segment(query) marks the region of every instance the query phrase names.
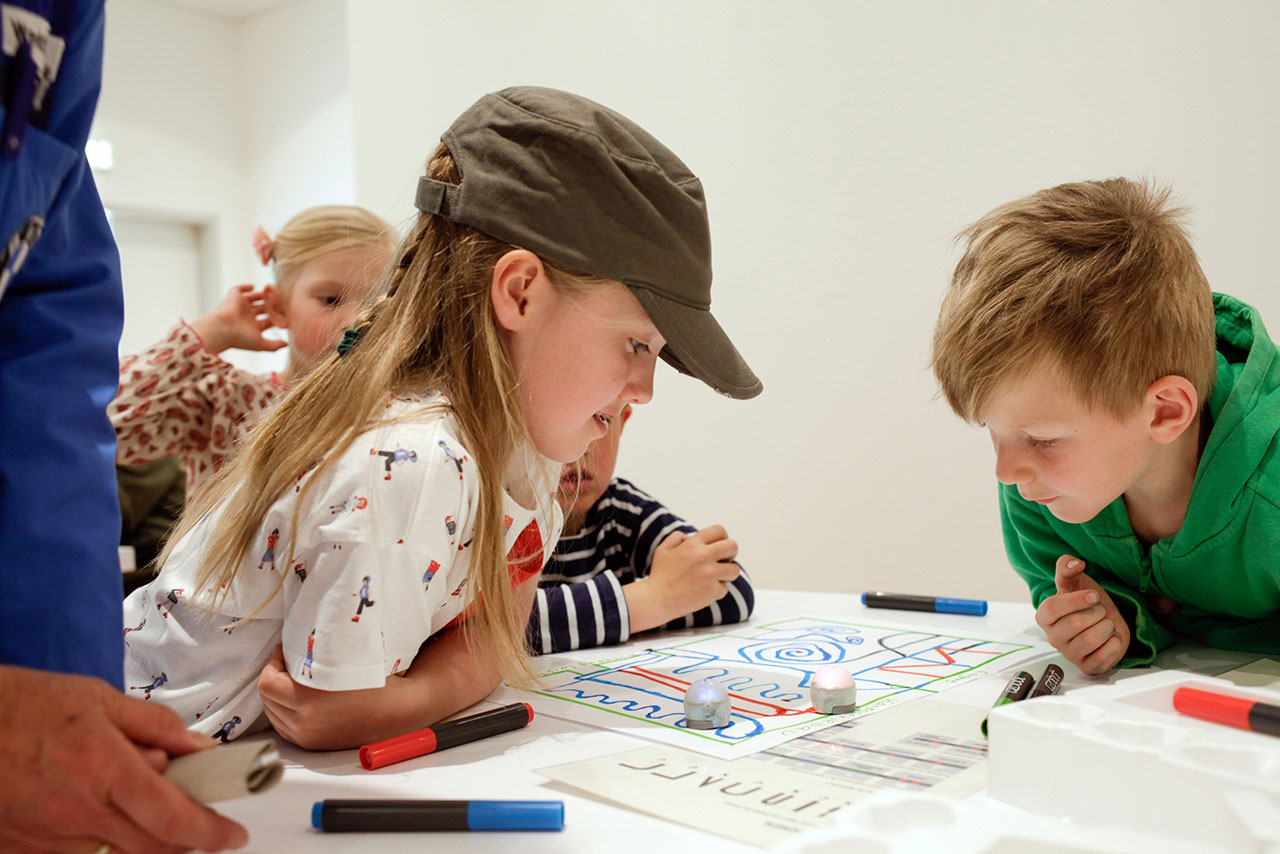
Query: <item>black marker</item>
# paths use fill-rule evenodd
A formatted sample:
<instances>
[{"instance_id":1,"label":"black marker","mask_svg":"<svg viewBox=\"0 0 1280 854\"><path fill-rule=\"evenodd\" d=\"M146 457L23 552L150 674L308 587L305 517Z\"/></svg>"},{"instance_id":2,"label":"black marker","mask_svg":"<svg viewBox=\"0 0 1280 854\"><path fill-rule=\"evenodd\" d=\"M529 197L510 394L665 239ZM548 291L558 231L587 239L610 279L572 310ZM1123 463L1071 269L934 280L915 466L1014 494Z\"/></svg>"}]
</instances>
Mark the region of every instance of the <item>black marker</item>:
<instances>
[{"instance_id":1,"label":"black marker","mask_svg":"<svg viewBox=\"0 0 1280 854\"><path fill-rule=\"evenodd\" d=\"M1025 699L1031 691L1033 683L1033 678L1030 673L1023 671L1018 671L1009 681L993 705L993 709L998 708L1004 705ZM984 717L981 723L982 736L987 737L988 718Z\"/></svg>"},{"instance_id":2,"label":"black marker","mask_svg":"<svg viewBox=\"0 0 1280 854\"><path fill-rule=\"evenodd\" d=\"M1060 691L1065 672L1060 666L1050 663L1046 667L1030 694L1029 699L1049 695L1056 695Z\"/></svg>"},{"instance_id":3,"label":"black marker","mask_svg":"<svg viewBox=\"0 0 1280 854\"><path fill-rule=\"evenodd\" d=\"M559 831L563 829L564 801L407 800L347 799L329 799L314 803L312 811L312 826L325 832L482 831Z\"/></svg>"},{"instance_id":4,"label":"black marker","mask_svg":"<svg viewBox=\"0 0 1280 854\"><path fill-rule=\"evenodd\" d=\"M925 596L890 593L879 591L867 591L862 596L862 602L866 607L958 614L976 616L984 616L988 609L988 603L983 600Z\"/></svg>"}]
</instances>

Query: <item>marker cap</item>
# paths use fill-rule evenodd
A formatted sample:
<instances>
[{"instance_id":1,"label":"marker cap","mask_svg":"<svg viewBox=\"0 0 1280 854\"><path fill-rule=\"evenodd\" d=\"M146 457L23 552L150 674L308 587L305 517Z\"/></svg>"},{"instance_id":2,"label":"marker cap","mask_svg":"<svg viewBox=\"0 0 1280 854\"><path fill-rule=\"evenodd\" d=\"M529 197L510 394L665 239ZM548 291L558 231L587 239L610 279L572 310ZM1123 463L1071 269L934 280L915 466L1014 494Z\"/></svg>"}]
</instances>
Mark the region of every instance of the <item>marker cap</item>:
<instances>
[{"instance_id":1,"label":"marker cap","mask_svg":"<svg viewBox=\"0 0 1280 854\"><path fill-rule=\"evenodd\" d=\"M935 598L935 608L937 612L979 616L985 616L988 609L988 602L981 600L939 597Z\"/></svg>"},{"instance_id":2,"label":"marker cap","mask_svg":"<svg viewBox=\"0 0 1280 854\"><path fill-rule=\"evenodd\" d=\"M468 807L467 819L470 829L475 831L561 831L564 821L564 804L559 801L472 801Z\"/></svg>"}]
</instances>

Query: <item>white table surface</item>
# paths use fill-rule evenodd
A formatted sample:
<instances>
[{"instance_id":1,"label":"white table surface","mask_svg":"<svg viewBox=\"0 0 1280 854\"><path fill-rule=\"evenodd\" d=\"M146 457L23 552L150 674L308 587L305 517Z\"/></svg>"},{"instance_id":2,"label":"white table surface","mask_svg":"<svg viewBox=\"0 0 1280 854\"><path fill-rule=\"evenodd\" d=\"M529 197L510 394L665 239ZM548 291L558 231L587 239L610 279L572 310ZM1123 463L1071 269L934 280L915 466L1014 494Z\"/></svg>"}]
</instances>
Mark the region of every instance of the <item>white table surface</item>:
<instances>
[{"instance_id":1,"label":"white table surface","mask_svg":"<svg viewBox=\"0 0 1280 854\"><path fill-rule=\"evenodd\" d=\"M287 769L282 782L270 793L216 805L221 812L245 824L251 832L250 852L442 852L519 851L529 854L544 852L653 852L658 845L669 851L695 850L703 854L760 850L726 839L583 796L569 788L558 788L534 769L631 750L653 743L541 714L526 728L369 772L360 767L356 751L308 752L279 741L279 748ZM309 828L312 803L327 798L523 799L559 799L565 803L565 826L562 832L526 833L323 833ZM898 622L943 630L962 630L992 638L1016 637L1043 642L1029 604L993 603L985 617L865 609L857 595L757 590L757 611L751 622L763 622L795 615L830 616ZM1006 676L992 676L982 690L994 698ZM656 634L647 633L628 646L651 646ZM1092 681L1068 667L1068 684ZM268 733L254 738L275 738Z\"/></svg>"}]
</instances>

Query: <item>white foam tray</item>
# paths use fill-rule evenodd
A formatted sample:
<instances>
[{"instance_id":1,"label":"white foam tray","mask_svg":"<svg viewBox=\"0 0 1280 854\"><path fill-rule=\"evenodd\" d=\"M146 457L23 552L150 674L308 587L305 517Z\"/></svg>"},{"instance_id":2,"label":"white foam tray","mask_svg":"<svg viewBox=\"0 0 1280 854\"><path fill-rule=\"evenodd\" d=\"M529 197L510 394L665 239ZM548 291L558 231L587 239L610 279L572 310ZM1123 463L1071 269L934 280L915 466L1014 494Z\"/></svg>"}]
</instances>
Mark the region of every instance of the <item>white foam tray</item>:
<instances>
[{"instance_id":1,"label":"white foam tray","mask_svg":"<svg viewBox=\"0 0 1280 854\"><path fill-rule=\"evenodd\" d=\"M916 854L942 852L949 854L1132 854L1136 852L1158 852L1162 854L1226 854L1230 849L1133 831L1075 826L1065 821L1036 816L981 797L957 801L931 795L883 791L841 812L833 827L809 830L773 850L777 854Z\"/></svg>"},{"instance_id":2,"label":"white foam tray","mask_svg":"<svg viewBox=\"0 0 1280 854\"><path fill-rule=\"evenodd\" d=\"M992 711L989 720L989 797L1042 816L1067 819L1082 826L1121 828L1196 842L1232 851L1280 854L1280 738L1184 716L1173 709L1172 696L1176 687L1187 686L1280 705L1280 692L1239 687L1228 681L1173 671L1160 671L1111 684L1075 689L1063 695L1013 703Z\"/></svg>"}]
</instances>

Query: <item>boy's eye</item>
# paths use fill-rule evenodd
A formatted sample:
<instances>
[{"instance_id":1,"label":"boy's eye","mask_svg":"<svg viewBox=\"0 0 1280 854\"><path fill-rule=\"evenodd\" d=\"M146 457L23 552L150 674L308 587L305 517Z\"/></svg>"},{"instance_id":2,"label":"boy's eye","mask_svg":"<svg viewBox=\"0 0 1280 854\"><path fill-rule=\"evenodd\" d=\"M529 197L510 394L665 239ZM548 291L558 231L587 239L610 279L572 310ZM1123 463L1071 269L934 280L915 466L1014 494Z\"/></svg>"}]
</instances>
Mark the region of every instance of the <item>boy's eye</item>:
<instances>
[{"instance_id":1,"label":"boy's eye","mask_svg":"<svg viewBox=\"0 0 1280 854\"><path fill-rule=\"evenodd\" d=\"M647 354L650 350L649 346L645 343L633 338L629 340L632 348L632 352L636 354Z\"/></svg>"},{"instance_id":2,"label":"boy's eye","mask_svg":"<svg viewBox=\"0 0 1280 854\"><path fill-rule=\"evenodd\" d=\"M1027 441L1030 447L1037 449L1044 449L1051 448L1056 445L1057 441L1056 439L1040 439L1032 437L1028 437Z\"/></svg>"}]
</instances>

